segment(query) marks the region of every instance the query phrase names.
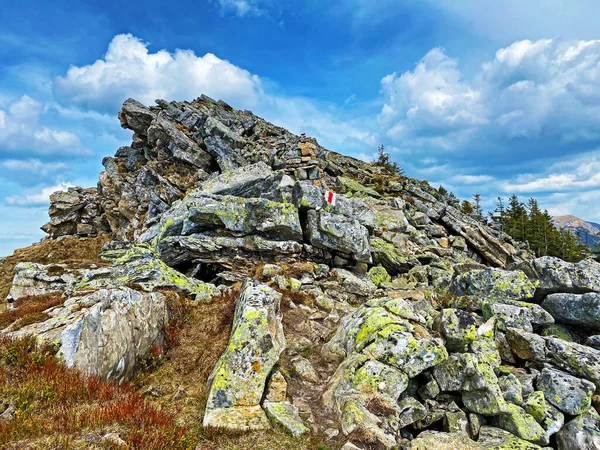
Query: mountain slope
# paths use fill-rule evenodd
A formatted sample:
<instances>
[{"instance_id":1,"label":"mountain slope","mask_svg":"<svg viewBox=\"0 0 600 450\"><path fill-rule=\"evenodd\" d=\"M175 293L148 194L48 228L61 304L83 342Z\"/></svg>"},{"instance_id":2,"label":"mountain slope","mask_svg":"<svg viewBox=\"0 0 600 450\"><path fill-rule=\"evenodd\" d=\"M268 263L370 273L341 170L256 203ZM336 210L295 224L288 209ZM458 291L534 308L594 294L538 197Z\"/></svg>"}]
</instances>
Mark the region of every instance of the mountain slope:
<instances>
[{"instance_id":1,"label":"mountain slope","mask_svg":"<svg viewBox=\"0 0 600 450\"><path fill-rule=\"evenodd\" d=\"M564 216L554 216L553 219L557 227L566 229L579 236L582 242L590 247L594 247L600 239L596 236L600 231L600 224L586 221L573 215L566 215Z\"/></svg>"}]
</instances>

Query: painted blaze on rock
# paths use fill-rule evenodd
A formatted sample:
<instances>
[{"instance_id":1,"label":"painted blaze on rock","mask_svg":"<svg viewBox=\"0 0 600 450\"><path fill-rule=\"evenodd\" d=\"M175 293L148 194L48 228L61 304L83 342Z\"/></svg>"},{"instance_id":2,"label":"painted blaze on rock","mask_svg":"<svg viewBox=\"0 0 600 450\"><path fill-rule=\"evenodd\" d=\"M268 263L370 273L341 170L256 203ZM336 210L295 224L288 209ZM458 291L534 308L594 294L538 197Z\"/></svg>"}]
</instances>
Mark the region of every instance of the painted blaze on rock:
<instances>
[{"instance_id":1,"label":"painted blaze on rock","mask_svg":"<svg viewBox=\"0 0 600 450\"><path fill-rule=\"evenodd\" d=\"M286 344L281 321L280 303L282 295L267 286L248 280L243 286L237 300L233 328L229 343L210 376L208 382L208 398L204 421L204 426L209 426L239 430L262 429L270 426L266 415L260 405L267 380L271 372Z\"/></svg>"}]
</instances>

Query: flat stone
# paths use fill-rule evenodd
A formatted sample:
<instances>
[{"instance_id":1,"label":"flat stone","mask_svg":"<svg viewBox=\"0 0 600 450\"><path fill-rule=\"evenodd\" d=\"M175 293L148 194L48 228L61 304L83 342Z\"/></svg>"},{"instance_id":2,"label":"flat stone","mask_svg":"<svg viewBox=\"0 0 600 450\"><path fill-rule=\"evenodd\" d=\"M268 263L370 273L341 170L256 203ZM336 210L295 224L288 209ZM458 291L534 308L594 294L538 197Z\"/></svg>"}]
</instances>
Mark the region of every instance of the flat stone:
<instances>
[{"instance_id":1,"label":"flat stone","mask_svg":"<svg viewBox=\"0 0 600 450\"><path fill-rule=\"evenodd\" d=\"M294 405L286 402L265 402L263 406L268 418L275 424L280 426L291 435L295 437L299 437L310 432L310 430L302 421L299 415L298 410Z\"/></svg>"}]
</instances>

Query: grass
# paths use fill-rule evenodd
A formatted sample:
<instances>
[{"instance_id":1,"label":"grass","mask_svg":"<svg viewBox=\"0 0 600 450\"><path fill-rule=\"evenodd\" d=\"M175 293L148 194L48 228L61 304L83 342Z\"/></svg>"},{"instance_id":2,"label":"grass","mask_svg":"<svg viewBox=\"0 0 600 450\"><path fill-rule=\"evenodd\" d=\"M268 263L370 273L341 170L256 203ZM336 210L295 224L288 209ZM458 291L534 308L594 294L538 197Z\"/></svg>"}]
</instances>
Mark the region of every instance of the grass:
<instances>
[{"instance_id":1,"label":"grass","mask_svg":"<svg viewBox=\"0 0 600 450\"><path fill-rule=\"evenodd\" d=\"M169 412L146 401L129 385L119 385L88 376L64 366L54 355L53 349L47 346L38 346L32 336L16 339L0 336L0 397L6 402L13 404L17 408L14 421L0 423L0 448L71 448L86 433L114 429L132 448L148 450L172 449L181 450L194 448L198 439L191 429L176 425L173 417ZM52 447L47 446L53 441Z\"/></svg>"},{"instance_id":2,"label":"grass","mask_svg":"<svg viewBox=\"0 0 600 450\"><path fill-rule=\"evenodd\" d=\"M62 304L64 301L60 292L56 292L46 294L22 297L15 304L16 309L6 310L0 313L0 330L14 323L13 331L29 324L43 321L50 317L44 311L55 306Z\"/></svg>"},{"instance_id":3,"label":"grass","mask_svg":"<svg viewBox=\"0 0 600 450\"><path fill-rule=\"evenodd\" d=\"M100 258L100 253L104 244L110 240L109 236L104 235L92 238L67 238L59 240L48 240L20 249L15 250L13 254L5 258L0 264L0 305L4 302L11 288L14 275L14 267L21 262L29 262L45 264L68 264L73 268L83 268L91 265L104 266L109 264ZM60 268L58 266L55 270L57 275Z\"/></svg>"},{"instance_id":4,"label":"grass","mask_svg":"<svg viewBox=\"0 0 600 450\"><path fill-rule=\"evenodd\" d=\"M151 372L139 372L132 383L140 390L151 386L161 393L160 397L147 398L151 403L173 412L177 424L192 427L198 438L197 450L315 450L322 444L313 437L296 439L277 429L259 432L245 433L238 433L201 427L201 422L207 399L206 384L209 376L228 343L233 321L238 286L226 294L215 298L209 303L191 302L181 297L170 301L171 317L176 317L167 328L167 350L164 362ZM181 399L173 400L174 394L182 389L186 394Z\"/></svg>"}]
</instances>

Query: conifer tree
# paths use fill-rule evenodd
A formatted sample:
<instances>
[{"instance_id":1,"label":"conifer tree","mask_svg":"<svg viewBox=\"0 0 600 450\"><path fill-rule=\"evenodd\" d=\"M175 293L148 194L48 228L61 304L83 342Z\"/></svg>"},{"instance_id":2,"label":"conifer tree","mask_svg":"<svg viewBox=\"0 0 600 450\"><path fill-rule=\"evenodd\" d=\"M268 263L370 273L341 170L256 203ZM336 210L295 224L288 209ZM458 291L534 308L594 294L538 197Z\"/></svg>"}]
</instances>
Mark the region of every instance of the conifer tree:
<instances>
[{"instance_id":1,"label":"conifer tree","mask_svg":"<svg viewBox=\"0 0 600 450\"><path fill-rule=\"evenodd\" d=\"M465 213L463 214L468 214L470 215L474 213L474 208L472 204L467 200L464 200L461 205L461 212Z\"/></svg>"},{"instance_id":2,"label":"conifer tree","mask_svg":"<svg viewBox=\"0 0 600 450\"><path fill-rule=\"evenodd\" d=\"M473 208L474 210L473 215L478 219L482 219L483 217L483 211L481 205L481 195L477 193L473 197Z\"/></svg>"}]
</instances>

